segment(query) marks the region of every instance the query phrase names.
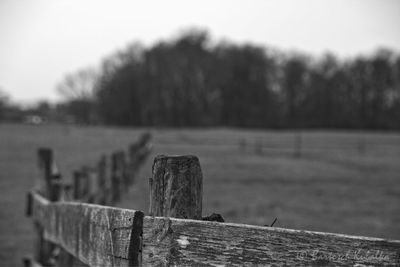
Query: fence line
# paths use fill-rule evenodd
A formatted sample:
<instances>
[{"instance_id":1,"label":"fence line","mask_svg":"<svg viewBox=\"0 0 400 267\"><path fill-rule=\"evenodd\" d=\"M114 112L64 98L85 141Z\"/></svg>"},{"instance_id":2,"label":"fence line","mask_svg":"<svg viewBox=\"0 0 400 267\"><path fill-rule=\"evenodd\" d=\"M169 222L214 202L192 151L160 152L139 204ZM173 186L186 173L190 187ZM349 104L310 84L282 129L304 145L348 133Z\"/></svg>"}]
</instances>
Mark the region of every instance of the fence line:
<instances>
[{"instance_id":1,"label":"fence line","mask_svg":"<svg viewBox=\"0 0 400 267\"><path fill-rule=\"evenodd\" d=\"M51 202L36 193L32 192L32 199L33 212L32 216L33 220L41 225L44 229L44 238L48 241L61 247L73 256L77 258L82 262L91 266L113 266L130 265L129 261L133 257L129 254L138 254L139 250L133 251L130 242L132 235L138 227L141 232L141 225L137 226L143 219L143 213L139 211L127 210L92 204L88 204L76 202ZM138 240L139 235L135 236Z\"/></svg>"},{"instance_id":2,"label":"fence line","mask_svg":"<svg viewBox=\"0 0 400 267\"><path fill-rule=\"evenodd\" d=\"M342 265L363 266L377 265L396 266L400 265L400 241L326 233L208 221L202 218L202 172L197 156L170 156L160 155L155 158L150 181L150 216L146 216L140 211L116 208L85 203L66 201L54 201L34 190L29 195L30 204L27 209L35 224L41 227L39 234L43 241L51 245L47 256L54 259L54 250L65 251L76 260L69 260L70 265L85 264L91 266L160 266L179 265L232 266L252 265L303 266L317 265L322 266ZM126 178L131 163L115 163L124 157L119 153L112 156L116 162L111 164L111 182L115 183L110 194L117 188L121 191L120 183L129 184L130 178ZM66 264L57 258L53 261L45 260L39 263L46 265ZM105 172L99 171L97 177L98 184L107 184L107 179L99 178ZM91 178L77 178L78 189L82 183L81 179L91 180ZM103 197L93 199L102 202ZM104 166L103 158L98 165ZM141 144L142 148L150 146Z\"/></svg>"},{"instance_id":3,"label":"fence line","mask_svg":"<svg viewBox=\"0 0 400 267\"><path fill-rule=\"evenodd\" d=\"M396 265L400 250L400 241L390 241L382 239L276 228L227 223L222 223L164 217L143 216L143 212L75 202L51 202L33 192L33 219L44 227L44 235L45 239L61 246L84 263L93 266L137 266L141 260L144 266L153 265L222 265L270 264L285 265L341 265L355 264L376 265ZM131 245L136 241L142 248ZM140 232L143 232L143 241L140 242Z\"/></svg>"},{"instance_id":4,"label":"fence line","mask_svg":"<svg viewBox=\"0 0 400 267\"><path fill-rule=\"evenodd\" d=\"M50 148L38 148L38 164L44 178L35 188L34 190L28 193L26 213L29 217L34 213L37 206L33 206L33 194L40 194L42 198L52 202L56 202L71 201L83 203L94 203L104 205L114 205L118 202L128 186L133 184L139 169L151 151L151 136L148 132L140 137L138 141L129 146L127 158L124 151L116 151L109 157L105 155L101 156L95 167L83 166L73 172L73 184L64 183L56 165L53 152ZM71 257L66 248L62 246L57 246L58 243L53 240L48 240L43 222L44 221L34 220L35 234L35 250L32 257L28 257L24 259L24 264L29 267L38 264L46 266L54 266L58 264L62 266L68 266L72 265L81 266L82 262L78 261L79 257Z\"/></svg>"}]
</instances>

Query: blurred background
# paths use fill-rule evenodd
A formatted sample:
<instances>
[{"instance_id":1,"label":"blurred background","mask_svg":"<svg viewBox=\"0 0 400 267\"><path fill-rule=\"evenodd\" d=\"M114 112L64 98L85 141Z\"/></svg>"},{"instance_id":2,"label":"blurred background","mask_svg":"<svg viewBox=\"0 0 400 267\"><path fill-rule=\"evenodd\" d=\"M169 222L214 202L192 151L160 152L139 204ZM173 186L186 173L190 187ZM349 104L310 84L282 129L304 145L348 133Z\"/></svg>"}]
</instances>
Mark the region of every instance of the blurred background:
<instances>
[{"instance_id":1,"label":"blurred background","mask_svg":"<svg viewBox=\"0 0 400 267\"><path fill-rule=\"evenodd\" d=\"M145 131L150 131L154 137L152 154L141 171L140 178L119 206L148 211L148 181L154 156L158 154L193 154L199 157L204 177L203 213L207 215L213 212L220 213L226 221L259 225L271 224L276 217L275 226L289 228L399 239L400 233L400 2L395 0L352 0L320 1L316 0L190 1L153 1L0 0L0 265L20 265L22 257L32 250L31 220L24 217L25 195L40 175L36 165L36 149L41 146L53 147L63 177L70 179L73 170L85 164L92 164L103 153L126 147Z\"/></svg>"}]
</instances>

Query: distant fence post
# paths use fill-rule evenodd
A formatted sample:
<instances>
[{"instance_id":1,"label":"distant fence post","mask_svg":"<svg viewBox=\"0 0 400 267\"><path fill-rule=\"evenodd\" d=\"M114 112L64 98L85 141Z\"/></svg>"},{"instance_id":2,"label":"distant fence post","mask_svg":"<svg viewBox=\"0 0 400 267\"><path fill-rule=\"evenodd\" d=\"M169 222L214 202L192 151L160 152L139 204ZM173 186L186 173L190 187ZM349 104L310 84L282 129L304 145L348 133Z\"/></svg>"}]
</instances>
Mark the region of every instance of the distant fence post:
<instances>
[{"instance_id":1,"label":"distant fence post","mask_svg":"<svg viewBox=\"0 0 400 267\"><path fill-rule=\"evenodd\" d=\"M152 136L150 133L144 133L138 141L134 143L129 146L128 157L127 170L128 182L130 186L133 182L134 184L135 177L139 168L147 157L150 152L152 148L151 142Z\"/></svg>"},{"instance_id":2,"label":"distant fence post","mask_svg":"<svg viewBox=\"0 0 400 267\"><path fill-rule=\"evenodd\" d=\"M42 171L44 179L44 184L43 188L41 185L40 191L44 196L49 197L48 195L51 190L51 179L53 163L53 152L51 149L47 148L39 148L37 153L39 169Z\"/></svg>"},{"instance_id":3,"label":"distant fence post","mask_svg":"<svg viewBox=\"0 0 400 267\"><path fill-rule=\"evenodd\" d=\"M254 148L255 154L260 155L262 154L263 150L263 143L261 139L260 139L256 140L256 141L254 145L256 146Z\"/></svg>"},{"instance_id":4,"label":"distant fence post","mask_svg":"<svg viewBox=\"0 0 400 267\"><path fill-rule=\"evenodd\" d=\"M114 203L120 201L121 193L122 178L121 175L118 162L118 153L113 153L111 157L111 202Z\"/></svg>"},{"instance_id":5,"label":"distant fence post","mask_svg":"<svg viewBox=\"0 0 400 267\"><path fill-rule=\"evenodd\" d=\"M82 198L83 194L82 184L81 180L82 174L81 176L81 171L77 170L73 172L73 198L74 200L78 200Z\"/></svg>"},{"instance_id":6,"label":"distant fence post","mask_svg":"<svg viewBox=\"0 0 400 267\"><path fill-rule=\"evenodd\" d=\"M241 138L239 141L239 152L241 153L245 153L246 151L246 140L245 138Z\"/></svg>"},{"instance_id":7,"label":"distant fence post","mask_svg":"<svg viewBox=\"0 0 400 267\"><path fill-rule=\"evenodd\" d=\"M302 133L299 131L295 133L294 140L294 157L299 158L302 156L302 144L303 142Z\"/></svg>"},{"instance_id":8,"label":"distant fence post","mask_svg":"<svg viewBox=\"0 0 400 267\"><path fill-rule=\"evenodd\" d=\"M129 185L133 184L135 180L136 173L138 168L138 159L139 145L136 143L134 143L129 146L128 154L129 158L128 169L129 181Z\"/></svg>"},{"instance_id":9,"label":"distant fence post","mask_svg":"<svg viewBox=\"0 0 400 267\"><path fill-rule=\"evenodd\" d=\"M201 220L202 216L202 174L199 159L195 156L170 156L160 155L155 158L152 173L152 178L150 178L150 204L149 213L153 216L162 216L169 217Z\"/></svg>"},{"instance_id":10,"label":"distant fence post","mask_svg":"<svg viewBox=\"0 0 400 267\"><path fill-rule=\"evenodd\" d=\"M366 140L364 135L362 134L359 138L357 144L357 150L359 155L361 156L365 156L366 152Z\"/></svg>"},{"instance_id":11,"label":"distant fence post","mask_svg":"<svg viewBox=\"0 0 400 267\"><path fill-rule=\"evenodd\" d=\"M94 203L98 204L99 202L99 191L100 193L99 184L99 180L97 169L93 168L89 168L88 171L88 195L89 193L88 203Z\"/></svg>"},{"instance_id":12,"label":"distant fence post","mask_svg":"<svg viewBox=\"0 0 400 267\"><path fill-rule=\"evenodd\" d=\"M102 155L98 163L98 175L99 195L99 204L103 205L107 205L108 203L108 194L109 196L108 188L110 187L106 186L110 183L107 180L108 176L107 175L107 157L104 155Z\"/></svg>"},{"instance_id":13,"label":"distant fence post","mask_svg":"<svg viewBox=\"0 0 400 267\"><path fill-rule=\"evenodd\" d=\"M129 177L130 179L128 172L126 158L125 153L124 151L120 151L117 155L118 155L117 161L120 178L122 183L123 183L123 187L124 191L127 191L129 186L130 186Z\"/></svg>"}]
</instances>

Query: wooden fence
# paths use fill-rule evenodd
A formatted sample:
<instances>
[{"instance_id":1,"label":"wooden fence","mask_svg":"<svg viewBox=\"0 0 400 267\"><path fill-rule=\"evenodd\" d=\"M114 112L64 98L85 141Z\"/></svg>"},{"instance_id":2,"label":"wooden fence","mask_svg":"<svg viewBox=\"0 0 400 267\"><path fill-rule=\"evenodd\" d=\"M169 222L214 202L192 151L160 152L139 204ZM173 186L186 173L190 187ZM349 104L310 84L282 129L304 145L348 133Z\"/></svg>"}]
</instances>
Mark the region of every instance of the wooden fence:
<instances>
[{"instance_id":1,"label":"wooden fence","mask_svg":"<svg viewBox=\"0 0 400 267\"><path fill-rule=\"evenodd\" d=\"M97 172L80 171L75 173L73 190L74 202L65 197L60 198L62 191L71 191L61 182L60 176L51 174L51 168L46 164L45 172L47 191L33 191L29 193L28 212L36 225L38 240L37 250L32 261L26 261L27 265L34 264L61 266L82 264L92 266L165 266L169 265L234 266L274 265L281 266L374 266L379 265L400 266L400 241L326 233L208 221L214 217L220 220L220 216L202 217L202 174L198 158L194 156L157 156L154 161L150 182L150 202L149 215L145 216L142 211L130 210L80 202L75 200L105 204L113 203L118 200L124 188L132 183L132 178L149 150L149 137L146 142L140 142L132 148L130 161L122 161L122 153L114 154L110 177L105 172L105 158L100 161ZM92 189L93 184L97 184L96 190Z\"/></svg>"},{"instance_id":2,"label":"wooden fence","mask_svg":"<svg viewBox=\"0 0 400 267\"><path fill-rule=\"evenodd\" d=\"M72 203L82 205L83 203L90 204L108 205L112 206L117 204L121 197L134 182L136 178L139 169L143 164L151 150L151 136L148 132L140 137L138 141L130 145L126 152L121 150L115 152L108 156L102 155L95 166L83 166L73 172L72 183L68 183L64 182L59 172L52 149L46 148L38 148L38 163L44 177L35 188L28 193L26 215L34 217L34 227L36 234L36 239L35 250L33 257L27 257L23 260L26 266L30 266L39 263L45 266L79 266L84 265L85 261L71 253L66 253L69 251L66 247L48 239L49 233L46 229L46 223L55 222L53 217L45 217L40 222L36 216L40 210L36 204L38 197L52 203ZM71 218L67 216L66 221L70 228L79 229L80 225L76 225L76 221L70 220Z\"/></svg>"}]
</instances>

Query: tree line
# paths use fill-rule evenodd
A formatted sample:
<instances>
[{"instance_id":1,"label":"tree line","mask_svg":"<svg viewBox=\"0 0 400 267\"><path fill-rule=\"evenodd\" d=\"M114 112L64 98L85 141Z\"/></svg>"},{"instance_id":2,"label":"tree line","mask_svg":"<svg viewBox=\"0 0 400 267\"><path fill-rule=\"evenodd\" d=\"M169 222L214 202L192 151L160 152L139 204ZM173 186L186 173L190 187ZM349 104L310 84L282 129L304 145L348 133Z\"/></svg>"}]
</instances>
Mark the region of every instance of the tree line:
<instances>
[{"instance_id":1,"label":"tree line","mask_svg":"<svg viewBox=\"0 0 400 267\"><path fill-rule=\"evenodd\" d=\"M104 62L95 83L93 108L97 111L99 117L104 123L121 125L192 126L220 126L278 128L316 127L321 128L395 128L400 129L400 56L388 50L380 50L371 56L342 61L330 54L318 59L302 54L287 54L251 44L240 45L225 41L213 44L208 33L204 31L187 32L172 40L160 42L147 49L135 44L107 58Z\"/></svg>"},{"instance_id":2,"label":"tree line","mask_svg":"<svg viewBox=\"0 0 400 267\"><path fill-rule=\"evenodd\" d=\"M61 106L61 110L72 115L79 121L85 123L99 123L129 126L169 126L176 127L219 126L265 128L309 128L400 129L400 56L392 51L383 48L368 56L361 56L343 60L330 53L318 58L300 53L288 53L253 44L239 44L227 41L214 42L206 30L191 30L169 40L161 41L149 47L135 43L105 58L97 72L90 69L85 69L69 75L59 84L58 89L65 97L65 101Z\"/></svg>"}]
</instances>

